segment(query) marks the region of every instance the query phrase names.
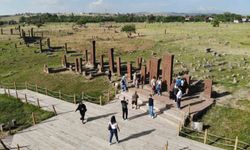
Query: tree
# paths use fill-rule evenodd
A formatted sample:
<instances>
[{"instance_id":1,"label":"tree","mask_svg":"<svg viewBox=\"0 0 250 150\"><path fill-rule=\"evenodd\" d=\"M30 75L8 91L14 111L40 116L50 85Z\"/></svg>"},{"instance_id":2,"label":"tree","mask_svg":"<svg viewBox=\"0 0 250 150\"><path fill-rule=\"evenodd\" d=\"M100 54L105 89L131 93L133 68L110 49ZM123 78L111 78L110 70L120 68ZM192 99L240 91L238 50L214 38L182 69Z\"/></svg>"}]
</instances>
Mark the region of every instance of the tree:
<instances>
[{"instance_id":1,"label":"tree","mask_svg":"<svg viewBox=\"0 0 250 150\"><path fill-rule=\"evenodd\" d=\"M126 25L122 27L121 31L124 32L126 32L127 33L129 38L130 38L131 34L132 33L136 33L136 28L134 24L129 24L131 25Z\"/></svg>"},{"instance_id":2,"label":"tree","mask_svg":"<svg viewBox=\"0 0 250 150\"><path fill-rule=\"evenodd\" d=\"M221 22L217 19L213 19L215 20L212 22L213 27L219 27L220 23Z\"/></svg>"}]
</instances>

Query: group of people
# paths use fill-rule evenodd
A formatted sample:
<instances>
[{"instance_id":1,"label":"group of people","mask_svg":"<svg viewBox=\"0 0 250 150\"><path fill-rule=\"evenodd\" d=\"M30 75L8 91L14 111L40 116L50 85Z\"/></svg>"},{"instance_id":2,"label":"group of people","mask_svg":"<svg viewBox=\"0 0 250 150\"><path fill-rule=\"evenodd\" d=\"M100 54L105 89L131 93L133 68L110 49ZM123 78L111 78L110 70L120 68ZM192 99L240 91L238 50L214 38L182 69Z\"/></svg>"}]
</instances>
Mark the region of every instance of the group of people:
<instances>
[{"instance_id":1,"label":"group of people","mask_svg":"<svg viewBox=\"0 0 250 150\"><path fill-rule=\"evenodd\" d=\"M162 81L159 77L157 81L156 78L157 77L153 77L150 82L150 83L152 90L153 95L156 94L158 94L160 97L162 94Z\"/></svg>"},{"instance_id":2,"label":"group of people","mask_svg":"<svg viewBox=\"0 0 250 150\"><path fill-rule=\"evenodd\" d=\"M119 143L118 132L120 129L116 120L115 116L112 116L110 121L108 124L108 129L110 133L109 140L110 146L112 143L112 141L114 134L117 142L118 143ZM80 120L81 120L84 125L86 123L85 116L86 111L87 113L87 108L85 104L81 102L80 101L77 108L74 112L79 111L81 116ZM123 97L123 98L121 101L122 110L122 114L123 120L127 120L128 118L128 106L129 102L127 98L127 101L125 97ZM148 104L149 108L148 109L149 115L151 118L155 118L156 116L154 112L154 99L152 98L152 94L149 95ZM131 103L132 109L137 109L138 107L138 99L139 97L136 90L135 92L132 96L132 100Z\"/></svg>"},{"instance_id":3,"label":"group of people","mask_svg":"<svg viewBox=\"0 0 250 150\"><path fill-rule=\"evenodd\" d=\"M188 85L186 79L181 77L182 76L178 76L176 80L175 79L174 91L173 89L174 98L175 102L176 102L178 110L179 109L181 109L181 101L184 94L186 94L188 87Z\"/></svg>"}]
</instances>

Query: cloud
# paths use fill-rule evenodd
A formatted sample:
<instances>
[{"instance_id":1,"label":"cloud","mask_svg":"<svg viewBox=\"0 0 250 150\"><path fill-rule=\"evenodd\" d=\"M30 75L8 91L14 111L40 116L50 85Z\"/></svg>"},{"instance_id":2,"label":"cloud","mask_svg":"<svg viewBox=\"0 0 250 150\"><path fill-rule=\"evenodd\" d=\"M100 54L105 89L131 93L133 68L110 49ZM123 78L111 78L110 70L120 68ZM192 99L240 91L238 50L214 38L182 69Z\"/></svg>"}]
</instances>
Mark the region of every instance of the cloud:
<instances>
[{"instance_id":1,"label":"cloud","mask_svg":"<svg viewBox=\"0 0 250 150\"><path fill-rule=\"evenodd\" d=\"M102 0L97 0L89 4L90 8L93 8L98 7L104 4L104 1Z\"/></svg>"}]
</instances>

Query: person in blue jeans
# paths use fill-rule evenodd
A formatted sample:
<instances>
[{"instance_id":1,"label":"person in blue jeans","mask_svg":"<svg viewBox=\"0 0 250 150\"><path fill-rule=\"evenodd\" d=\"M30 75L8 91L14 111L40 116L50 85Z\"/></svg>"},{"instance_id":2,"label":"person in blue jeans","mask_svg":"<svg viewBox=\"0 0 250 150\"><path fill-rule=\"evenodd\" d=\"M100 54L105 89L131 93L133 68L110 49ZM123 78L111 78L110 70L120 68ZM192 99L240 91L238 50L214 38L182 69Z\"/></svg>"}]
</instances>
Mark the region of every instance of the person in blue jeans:
<instances>
[{"instance_id":1,"label":"person in blue jeans","mask_svg":"<svg viewBox=\"0 0 250 150\"><path fill-rule=\"evenodd\" d=\"M154 118L155 117L154 108L154 101L152 97L152 94L150 94L148 102L149 109L149 113L150 117Z\"/></svg>"},{"instance_id":2,"label":"person in blue jeans","mask_svg":"<svg viewBox=\"0 0 250 150\"><path fill-rule=\"evenodd\" d=\"M109 123L109 124L108 128L110 132L110 135L109 142L111 146L112 142L113 135L115 135L117 142L118 143L119 143L118 134L117 130L118 131L120 132L120 130L117 121L116 123L116 119L114 115L113 117L112 115L111 120Z\"/></svg>"}]
</instances>

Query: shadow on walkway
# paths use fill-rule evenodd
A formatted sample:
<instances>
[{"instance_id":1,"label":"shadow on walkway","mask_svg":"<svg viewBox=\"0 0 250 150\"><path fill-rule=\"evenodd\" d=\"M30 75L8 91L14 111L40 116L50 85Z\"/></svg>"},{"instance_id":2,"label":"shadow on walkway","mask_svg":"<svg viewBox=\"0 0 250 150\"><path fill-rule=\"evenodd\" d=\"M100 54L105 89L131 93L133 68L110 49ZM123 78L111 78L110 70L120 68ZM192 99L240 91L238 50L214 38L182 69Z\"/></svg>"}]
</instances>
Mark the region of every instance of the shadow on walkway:
<instances>
[{"instance_id":1,"label":"shadow on walkway","mask_svg":"<svg viewBox=\"0 0 250 150\"><path fill-rule=\"evenodd\" d=\"M109 116L117 114L118 113L108 113L108 114L96 116L94 117L88 117L87 120L88 122L96 120L102 118L109 117Z\"/></svg>"},{"instance_id":2,"label":"shadow on walkway","mask_svg":"<svg viewBox=\"0 0 250 150\"><path fill-rule=\"evenodd\" d=\"M140 113L142 114L135 115L129 118L129 120L131 120L144 116L148 114L148 112L144 112L146 113Z\"/></svg>"},{"instance_id":3,"label":"shadow on walkway","mask_svg":"<svg viewBox=\"0 0 250 150\"><path fill-rule=\"evenodd\" d=\"M150 134L156 130L157 129L153 129L145 131L139 133L133 134L129 136L128 137L121 140L120 141L120 142L124 142L129 140L138 138L142 136L146 136L146 135Z\"/></svg>"}]
</instances>

